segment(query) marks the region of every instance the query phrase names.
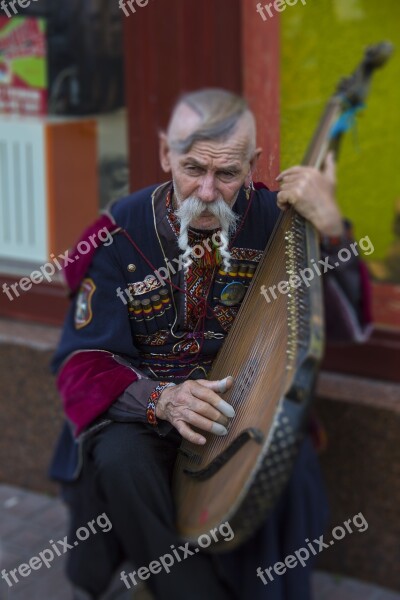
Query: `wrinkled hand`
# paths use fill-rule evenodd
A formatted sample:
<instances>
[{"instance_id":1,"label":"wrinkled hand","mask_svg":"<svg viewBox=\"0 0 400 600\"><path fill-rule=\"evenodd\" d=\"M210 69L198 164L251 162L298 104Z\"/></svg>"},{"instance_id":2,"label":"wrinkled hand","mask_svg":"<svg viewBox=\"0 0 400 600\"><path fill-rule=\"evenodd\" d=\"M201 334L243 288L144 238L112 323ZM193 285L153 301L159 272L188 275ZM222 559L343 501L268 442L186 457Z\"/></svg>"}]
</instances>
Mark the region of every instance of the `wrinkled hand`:
<instances>
[{"instance_id":1,"label":"wrinkled hand","mask_svg":"<svg viewBox=\"0 0 400 600\"><path fill-rule=\"evenodd\" d=\"M233 377L228 377L222 380L210 381L204 379L196 380L188 380L181 384L171 387L165 388L161 394L156 407L156 417L170 422L184 438L193 443L202 445L206 443L206 439L192 429L190 425L217 435L226 435L229 419L235 416L234 408L217 394L226 392L233 384Z\"/></svg>"},{"instance_id":2,"label":"wrinkled hand","mask_svg":"<svg viewBox=\"0 0 400 600\"><path fill-rule=\"evenodd\" d=\"M336 184L335 165L333 155L331 151L327 156L324 167L322 171L312 167L296 166L283 171L276 179L281 184L278 196L278 205L280 209L286 210L290 204L305 218L311 222L322 235L333 236L339 236L343 234L344 229L341 214L335 198Z\"/></svg>"}]
</instances>

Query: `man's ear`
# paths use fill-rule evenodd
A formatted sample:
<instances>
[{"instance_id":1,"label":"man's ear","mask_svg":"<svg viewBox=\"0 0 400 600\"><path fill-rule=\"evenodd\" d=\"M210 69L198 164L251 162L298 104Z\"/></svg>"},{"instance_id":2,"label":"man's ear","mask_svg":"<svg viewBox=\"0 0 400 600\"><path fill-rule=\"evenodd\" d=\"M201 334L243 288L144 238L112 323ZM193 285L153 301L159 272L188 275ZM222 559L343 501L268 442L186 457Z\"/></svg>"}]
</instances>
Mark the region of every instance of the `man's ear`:
<instances>
[{"instance_id":1,"label":"man's ear","mask_svg":"<svg viewBox=\"0 0 400 600\"><path fill-rule=\"evenodd\" d=\"M166 134L163 132L159 132L159 153L160 163L162 168L165 173L169 173L171 170L170 154L170 150Z\"/></svg>"},{"instance_id":2,"label":"man's ear","mask_svg":"<svg viewBox=\"0 0 400 600\"><path fill-rule=\"evenodd\" d=\"M262 153L262 149L263 148L259 147L254 151L252 158L250 160L250 168L244 183L245 187L249 187L253 179L253 175L255 171L258 161Z\"/></svg>"}]
</instances>

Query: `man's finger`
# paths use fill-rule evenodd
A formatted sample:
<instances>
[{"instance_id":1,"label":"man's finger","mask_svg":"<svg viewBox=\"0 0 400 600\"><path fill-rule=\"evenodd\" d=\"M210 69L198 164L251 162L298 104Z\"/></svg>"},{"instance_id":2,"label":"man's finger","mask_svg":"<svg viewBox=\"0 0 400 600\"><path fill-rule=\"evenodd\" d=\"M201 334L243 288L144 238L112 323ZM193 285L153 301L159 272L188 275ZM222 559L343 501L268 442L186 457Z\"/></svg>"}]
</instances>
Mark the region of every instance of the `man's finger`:
<instances>
[{"instance_id":1,"label":"man's finger","mask_svg":"<svg viewBox=\"0 0 400 600\"><path fill-rule=\"evenodd\" d=\"M297 172L295 173L290 173L286 175L282 176L282 177L279 181L281 185L298 181L301 181L304 177L304 172Z\"/></svg>"},{"instance_id":2,"label":"man's finger","mask_svg":"<svg viewBox=\"0 0 400 600\"><path fill-rule=\"evenodd\" d=\"M286 180L280 184L280 191L285 191L296 190L300 180L296 181L286 181Z\"/></svg>"},{"instance_id":3,"label":"man's finger","mask_svg":"<svg viewBox=\"0 0 400 600\"><path fill-rule=\"evenodd\" d=\"M208 419L213 422L217 422L224 426L225 426L229 423L229 419L225 416L213 405L206 401L201 400L194 396L189 399L186 405L186 409L190 410Z\"/></svg>"},{"instance_id":4,"label":"man's finger","mask_svg":"<svg viewBox=\"0 0 400 600\"><path fill-rule=\"evenodd\" d=\"M219 395L212 389L208 386L203 385L194 380L192 387L191 385L190 391L191 395L210 404L215 407L221 399Z\"/></svg>"},{"instance_id":5,"label":"man's finger","mask_svg":"<svg viewBox=\"0 0 400 600\"><path fill-rule=\"evenodd\" d=\"M225 436L228 432L227 428L220 424L212 420L206 418L202 416L196 412L190 410L185 412L185 422L198 428L211 433L218 436Z\"/></svg>"},{"instance_id":6,"label":"man's finger","mask_svg":"<svg viewBox=\"0 0 400 600\"><path fill-rule=\"evenodd\" d=\"M185 422L181 420L175 423L172 423L178 431L182 437L192 443L199 445L204 445L206 442L206 438L192 430Z\"/></svg>"},{"instance_id":7,"label":"man's finger","mask_svg":"<svg viewBox=\"0 0 400 600\"><path fill-rule=\"evenodd\" d=\"M223 379L214 381L204 380L200 380L202 385L211 389L219 393L224 393L232 387L234 380L232 376L228 376Z\"/></svg>"},{"instance_id":8,"label":"man's finger","mask_svg":"<svg viewBox=\"0 0 400 600\"><path fill-rule=\"evenodd\" d=\"M197 387L192 393L200 399L210 402L216 408L225 416L232 419L235 415L235 412L232 406L214 393L213 393L212 397L204 394L202 390ZM214 381L202 380L198 380L197 383L213 392L215 389L219 393L223 393L233 386L233 377L229 376L221 380Z\"/></svg>"},{"instance_id":9,"label":"man's finger","mask_svg":"<svg viewBox=\"0 0 400 600\"><path fill-rule=\"evenodd\" d=\"M279 191L277 197L277 201L279 206L285 206L293 204L296 201L293 197L293 193L290 192L286 190L284 191Z\"/></svg>"},{"instance_id":10,"label":"man's finger","mask_svg":"<svg viewBox=\"0 0 400 600\"><path fill-rule=\"evenodd\" d=\"M296 175L304 172L305 167L301 166L294 166L283 171L276 177L276 181L279 181L284 177L288 175L296 174Z\"/></svg>"},{"instance_id":11,"label":"man's finger","mask_svg":"<svg viewBox=\"0 0 400 600\"><path fill-rule=\"evenodd\" d=\"M217 380L212 380L200 379L196 381L202 385L219 393L224 393L233 386L234 379L232 376L228 376L223 379Z\"/></svg>"}]
</instances>

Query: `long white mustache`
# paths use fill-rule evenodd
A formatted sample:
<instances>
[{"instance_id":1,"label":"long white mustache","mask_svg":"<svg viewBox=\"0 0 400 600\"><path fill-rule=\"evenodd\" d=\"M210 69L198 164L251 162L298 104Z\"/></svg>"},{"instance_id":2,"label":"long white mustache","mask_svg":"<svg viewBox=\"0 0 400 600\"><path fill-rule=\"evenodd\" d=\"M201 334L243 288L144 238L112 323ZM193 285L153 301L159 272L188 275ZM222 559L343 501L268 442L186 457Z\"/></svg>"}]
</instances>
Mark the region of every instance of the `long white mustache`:
<instances>
[{"instance_id":1,"label":"long white mustache","mask_svg":"<svg viewBox=\"0 0 400 600\"><path fill-rule=\"evenodd\" d=\"M223 262L224 271L229 271L231 266L231 255L229 251L229 235L235 232L239 218L223 199L219 198L211 203L206 203L196 197L189 197L183 201L178 198L179 206L175 213L180 223L180 233L178 239L178 244L183 253L183 262L186 272L193 261L191 257L192 253L192 249L189 245L188 238L188 230L191 222L195 219L199 217L205 212L212 214L218 219L220 225L221 231L219 235L221 244L219 248Z\"/></svg>"}]
</instances>

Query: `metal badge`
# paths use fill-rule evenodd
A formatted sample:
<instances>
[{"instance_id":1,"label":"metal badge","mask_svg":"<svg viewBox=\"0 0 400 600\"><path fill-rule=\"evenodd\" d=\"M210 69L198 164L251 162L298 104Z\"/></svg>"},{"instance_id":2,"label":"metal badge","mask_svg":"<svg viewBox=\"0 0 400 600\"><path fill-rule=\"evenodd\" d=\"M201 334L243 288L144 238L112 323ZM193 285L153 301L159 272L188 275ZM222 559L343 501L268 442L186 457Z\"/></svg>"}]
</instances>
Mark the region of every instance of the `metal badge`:
<instances>
[{"instance_id":1,"label":"metal badge","mask_svg":"<svg viewBox=\"0 0 400 600\"><path fill-rule=\"evenodd\" d=\"M221 293L220 299L222 304L226 306L233 306L239 303L243 298L246 292L246 287L242 283L238 282L234 282L227 284L224 288Z\"/></svg>"}]
</instances>

